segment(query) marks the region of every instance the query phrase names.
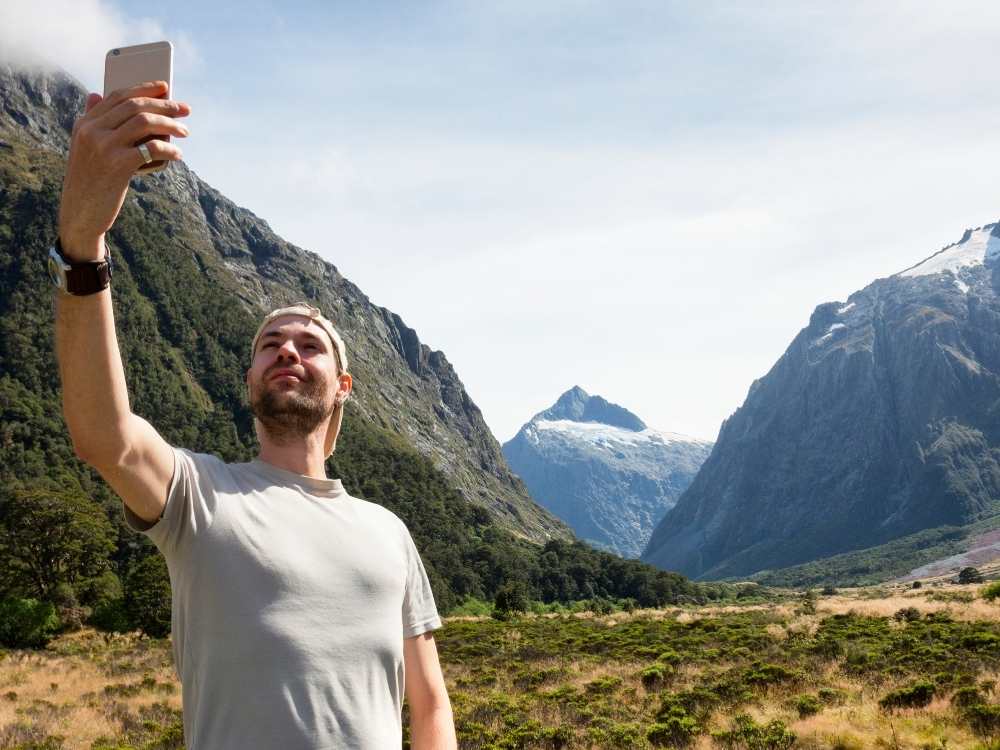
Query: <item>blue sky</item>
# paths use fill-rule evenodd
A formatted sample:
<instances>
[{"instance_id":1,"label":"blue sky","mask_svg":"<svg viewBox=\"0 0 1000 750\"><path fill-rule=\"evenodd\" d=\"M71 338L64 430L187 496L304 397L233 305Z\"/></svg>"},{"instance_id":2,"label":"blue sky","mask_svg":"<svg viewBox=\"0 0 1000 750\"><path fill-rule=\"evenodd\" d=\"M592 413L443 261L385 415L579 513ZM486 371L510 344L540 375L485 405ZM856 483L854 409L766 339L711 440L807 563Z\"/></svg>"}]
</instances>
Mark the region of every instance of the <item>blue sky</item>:
<instances>
[{"instance_id":1,"label":"blue sky","mask_svg":"<svg viewBox=\"0 0 1000 750\"><path fill-rule=\"evenodd\" d=\"M104 51L112 46L167 38L175 43L175 92L193 106L185 161L204 179L269 222L279 234L331 261L377 303L398 312L430 347L444 350L500 441L574 383L633 410L652 426L714 440L722 420L740 406L753 379L766 373L819 303L843 299L872 280L898 272L1000 215L994 172L1000 156L1000 120L993 49L1000 27L1000 7L988 3L872 2L805 3L659 2L377 2L278 3L177 2L160 12L154 3L90 1L15 2L0 8L0 48L21 59L49 57L94 89L100 85Z\"/></svg>"}]
</instances>

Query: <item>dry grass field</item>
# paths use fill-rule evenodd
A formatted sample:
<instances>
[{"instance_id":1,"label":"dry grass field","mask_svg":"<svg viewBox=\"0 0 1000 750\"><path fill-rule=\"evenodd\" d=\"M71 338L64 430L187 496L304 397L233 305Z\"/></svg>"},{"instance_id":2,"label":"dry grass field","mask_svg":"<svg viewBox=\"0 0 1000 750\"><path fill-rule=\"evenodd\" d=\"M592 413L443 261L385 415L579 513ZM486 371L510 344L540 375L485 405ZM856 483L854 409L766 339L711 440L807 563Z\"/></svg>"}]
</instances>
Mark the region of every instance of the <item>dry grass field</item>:
<instances>
[{"instance_id":1,"label":"dry grass field","mask_svg":"<svg viewBox=\"0 0 1000 750\"><path fill-rule=\"evenodd\" d=\"M848 590L813 598L794 596L780 603L668 608L597 616L589 613L528 615L507 621L473 617L449 618L437 637L462 749L533 748L880 748L957 750L1000 747L1000 694L1000 606L976 597L981 585L929 584L918 590L903 584ZM84 630L60 636L45 649L0 651L0 750L56 750L63 747L108 750L183 748L180 687L173 673L169 641Z\"/></svg>"}]
</instances>

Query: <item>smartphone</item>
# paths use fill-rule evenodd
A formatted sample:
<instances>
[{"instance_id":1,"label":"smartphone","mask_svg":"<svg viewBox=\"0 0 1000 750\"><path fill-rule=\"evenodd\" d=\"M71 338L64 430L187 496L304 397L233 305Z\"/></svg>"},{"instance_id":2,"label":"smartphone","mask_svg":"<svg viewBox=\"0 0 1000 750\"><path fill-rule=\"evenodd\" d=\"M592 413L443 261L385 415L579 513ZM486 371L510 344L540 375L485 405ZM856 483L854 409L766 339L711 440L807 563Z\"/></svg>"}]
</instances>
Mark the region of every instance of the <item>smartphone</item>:
<instances>
[{"instance_id":1,"label":"smartphone","mask_svg":"<svg viewBox=\"0 0 1000 750\"><path fill-rule=\"evenodd\" d=\"M172 44L166 40L152 43L112 49L107 52L105 64L104 97L118 89L125 88L149 81L163 80L168 83L168 89L162 98L172 98ZM148 173L164 169L168 162L164 160L158 160L142 166L137 170L141 173ZM169 141L169 134L149 136L139 141L135 145L154 139Z\"/></svg>"}]
</instances>

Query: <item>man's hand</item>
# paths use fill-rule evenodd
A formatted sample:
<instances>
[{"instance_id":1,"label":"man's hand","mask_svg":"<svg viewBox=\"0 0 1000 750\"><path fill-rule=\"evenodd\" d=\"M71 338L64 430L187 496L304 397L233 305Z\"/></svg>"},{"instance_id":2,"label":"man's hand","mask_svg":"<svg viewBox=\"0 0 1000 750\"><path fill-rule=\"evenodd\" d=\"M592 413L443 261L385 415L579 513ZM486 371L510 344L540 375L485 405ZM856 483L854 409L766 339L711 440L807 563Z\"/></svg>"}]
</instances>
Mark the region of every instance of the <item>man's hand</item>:
<instances>
[{"instance_id":1,"label":"man's hand","mask_svg":"<svg viewBox=\"0 0 1000 750\"><path fill-rule=\"evenodd\" d=\"M104 256L104 235L112 226L123 204L131 177L145 162L135 143L150 135L188 136L188 129L175 119L190 114L190 107L182 102L154 98L166 93L167 83L157 81L113 92L105 99L95 93L89 94L84 115L76 121L73 129L59 213L59 236L65 252L73 261L101 260ZM182 158L181 150L175 145L159 139L146 142L152 160L176 161Z\"/></svg>"}]
</instances>

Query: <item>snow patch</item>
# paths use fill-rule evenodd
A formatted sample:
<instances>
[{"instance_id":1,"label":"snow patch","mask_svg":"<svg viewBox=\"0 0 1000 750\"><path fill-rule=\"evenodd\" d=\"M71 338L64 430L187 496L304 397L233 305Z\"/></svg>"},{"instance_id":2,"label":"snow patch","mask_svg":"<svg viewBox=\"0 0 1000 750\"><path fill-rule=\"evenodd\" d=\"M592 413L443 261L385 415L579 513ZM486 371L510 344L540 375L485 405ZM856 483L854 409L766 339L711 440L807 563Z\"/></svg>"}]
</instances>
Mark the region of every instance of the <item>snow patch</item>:
<instances>
[{"instance_id":1,"label":"snow patch","mask_svg":"<svg viewBox=\"0 0 1000 750\"><path fill-rule=\"evenodd\" d=\"M608 448L613 444L635 446L647 443L658 443L666 445L677 443L711 444L711 441L703 440L675 433L648 428L638 432L594 422L579 422L571 420L538 420L533 423L536 429L562 433L568 436L584 440L598 446Z\"/></svg>"},{"instance_id":2,"label":"snow patch","mask_svg":"<svg viewBox=\"0 0 1000 750\"><path fill-rule=\"evenodd\" d=\"M959 279L955 277L954 282L957 287L963 294L968 292L970 287Z\"/></svg>"},{"instance_id":3,"label":"snow patch","mask_svg":"<svg viewBox=\"0 0 1000 750\"><path fill-rule=\"evenodd\" d=\"M948 272L957 276L961 269L974 267L1000 256L1000 238L995 237L990 233L995 225L990 225L972 232L968 238L962 242L947 247L913 267L896 275L912 277Z\"/></svg>"},{"instance_id":4,"label":"snow patch","mask_svg":"<svg viewBox=\"0 0 1000 750\"><path fill-rule=\"evenodd\" d=\"M825 334L814 341L812 345L820 345L833 336L837 330L846 328L846 324L840 323L834 323L829 328Z\"/></svg>"},{"instance_id":5,"label":"snow patch","mask_svg":"<svg viewBox=\"0 0 1000 750\"><path fill-rule=\"evenodd\" d=\"M837 310L837 315L841 315L846 313L855 307L855 303L852 302L842 307Z\"/></svg>"}]
</instances>

